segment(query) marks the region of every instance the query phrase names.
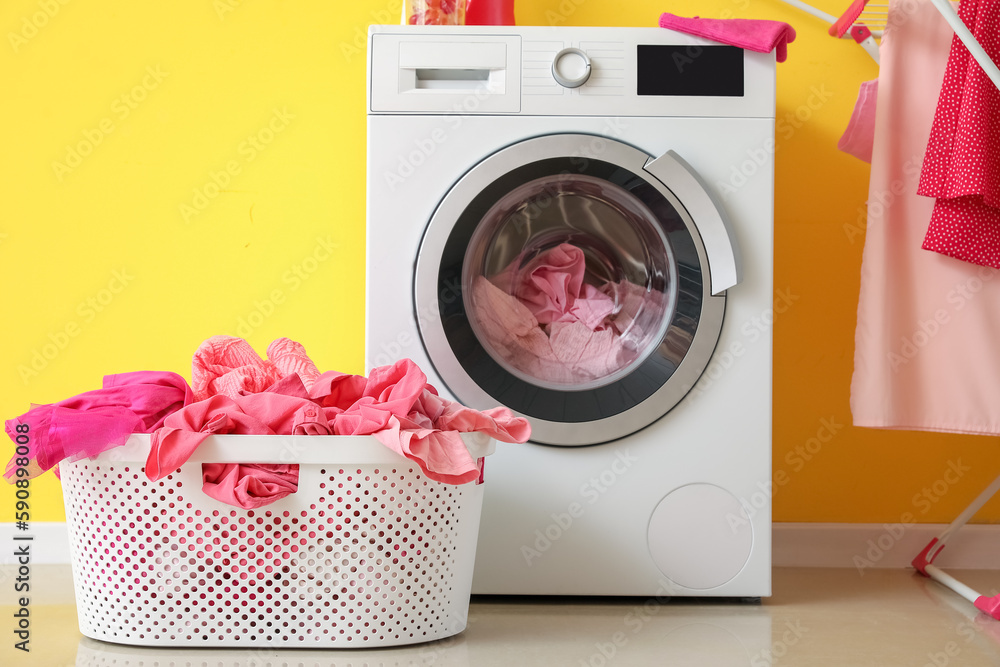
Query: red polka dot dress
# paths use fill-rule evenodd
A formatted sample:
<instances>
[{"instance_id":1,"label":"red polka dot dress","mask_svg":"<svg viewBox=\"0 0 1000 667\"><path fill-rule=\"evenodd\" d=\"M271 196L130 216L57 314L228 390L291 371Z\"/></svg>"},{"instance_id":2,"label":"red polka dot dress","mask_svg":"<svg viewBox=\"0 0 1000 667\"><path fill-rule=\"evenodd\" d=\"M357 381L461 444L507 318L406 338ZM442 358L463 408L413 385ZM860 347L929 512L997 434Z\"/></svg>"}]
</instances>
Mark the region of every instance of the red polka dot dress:
<instances>
[{"instance_id":1,"label":"red polka dot dress","mask_svg":"<svg viewBox=\"0 0 1000 667\"><path fill-rule=\"evenodd\" d=\"M918 191L920 195L937 198L922 248L984 266L1000 268L1000 92L956 35L952 42L948 63L924 160ZM961 0L958 14L995 63L1000 63L1000 0Z\"/></svg>"}]
</instances>

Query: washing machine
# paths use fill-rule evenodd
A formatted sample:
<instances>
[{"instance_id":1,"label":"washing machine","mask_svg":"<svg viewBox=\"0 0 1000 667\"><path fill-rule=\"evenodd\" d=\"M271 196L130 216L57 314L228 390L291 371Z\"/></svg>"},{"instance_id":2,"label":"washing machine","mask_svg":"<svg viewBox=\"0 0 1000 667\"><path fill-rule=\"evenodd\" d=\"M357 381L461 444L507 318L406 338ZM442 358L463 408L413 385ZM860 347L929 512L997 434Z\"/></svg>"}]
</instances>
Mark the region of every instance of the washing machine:
<instances>
[{"instance_id":1,"label":"washing machine","mask_svg":"<svg viewBox=\"0 0 1000 667\"><path fill-rule=\"evenodd\" d=\"M441 394L478 409L503 406L531 421L531 442L501 445L486 463L484 506L475 567L474 593L509 594L759 597L770 595L771 485L771 359L775 55L760 54L657 28L372 26L368 46L366 366L370 369L406 357L415 360Z\"/></svg>"}]
</instances>

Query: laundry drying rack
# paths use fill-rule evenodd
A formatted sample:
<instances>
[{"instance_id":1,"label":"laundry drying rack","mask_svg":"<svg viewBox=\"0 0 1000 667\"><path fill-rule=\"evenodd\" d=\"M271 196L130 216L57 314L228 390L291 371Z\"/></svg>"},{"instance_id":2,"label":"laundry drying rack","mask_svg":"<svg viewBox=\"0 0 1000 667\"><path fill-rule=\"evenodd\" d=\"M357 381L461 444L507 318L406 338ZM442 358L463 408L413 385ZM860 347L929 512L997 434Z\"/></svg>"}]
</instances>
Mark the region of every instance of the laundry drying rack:
<instances>
[{"instance_id":1,"label":"laundry drying rack","mask_svg":"<svg viewBox=\"0 0 1000 667\"><path fill-rule=\"evenodd\" d=\"M911 564L918 572L948 587L970 602L978 609L1000 621L1000 596L984 596L933 565L934 560L944 548L948 539L971 519L985 503L1000 491L1000 477L997 477L939 536L933 539L913 560ZM869 4L868 0L854 0L841 17L837 18L799 0L781 0L786 3L813 15L830 24L829 34L839 38L847 34L866 50L877 63L879 62L879 46L875 40L875 36L881 37L888 24L888 4ZM995 85L1000 89L1000 70L959 17L949 0L929 0L940 13Z\"/></svg>"},{"instance_id":2,"label":"laundry drying rack","mask_svg":"<svg viewBox=\"0 0 1000 667\"><path fill-rule=\"evenodd\" d=\"M888 23L888 4L879 4L871 3L867 0L854 0L843 14L838 18L799 0L780 0L831 24L828 33L838 38L849 35L879 64L879 47L875 40L876 36L881 37ZM950 0L930 0L995 85L1000 89L1000 70L959 17Z\"/></svg>"}]
</instances>

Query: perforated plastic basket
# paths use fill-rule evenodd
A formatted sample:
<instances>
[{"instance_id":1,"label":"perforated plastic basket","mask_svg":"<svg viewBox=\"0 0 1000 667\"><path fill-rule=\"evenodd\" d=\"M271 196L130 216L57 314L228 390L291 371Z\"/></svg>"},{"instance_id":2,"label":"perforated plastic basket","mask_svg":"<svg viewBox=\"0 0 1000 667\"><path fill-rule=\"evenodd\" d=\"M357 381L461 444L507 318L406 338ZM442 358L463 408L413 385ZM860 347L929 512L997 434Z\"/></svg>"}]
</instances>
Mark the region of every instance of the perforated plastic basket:
<instances>
[{"instance_id":1,"label":"perforated plastic basket","mask_svg":"<svg viewBox=\"0 0 1000 667\"><path fill-rule=\"evenodd\" d=\"M150 437L138 435L97 458L60 465L70 539L80 630L86 637L124 644L166 646L367 647L401 645L443 638L463 631L466 625L483 490L482 484L448 485L425 478L419 467L368 436L212 436L181 469L156 482L148 482L143 470ZM257 510L243 510L217 501L202 493L201 464L205 462L300 463L298 492ZM476 459L493 453L494 441L479 434L467 434L462 437Z\"/></svg>"}]
</instances>

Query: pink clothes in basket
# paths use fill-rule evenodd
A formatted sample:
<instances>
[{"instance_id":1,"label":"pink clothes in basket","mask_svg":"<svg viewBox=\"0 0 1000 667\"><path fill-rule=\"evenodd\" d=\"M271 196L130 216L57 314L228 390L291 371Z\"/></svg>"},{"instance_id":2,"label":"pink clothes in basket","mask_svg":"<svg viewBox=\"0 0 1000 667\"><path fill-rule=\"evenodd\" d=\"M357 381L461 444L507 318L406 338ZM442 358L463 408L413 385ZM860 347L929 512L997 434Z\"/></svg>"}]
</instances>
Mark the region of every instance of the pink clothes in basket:
<instances>
[{"instance_id":1,"label":"pink clothes in basket","mask_svg":"<svg viewBox=\"0 0 1000 667\"><path fill-rule=\"evenodd\" d=\"M1000 434L1000 348L996 340L1000 325L1000 272L920 249L935 201L916 194L921 164L931 129L953 32L928 0L890 0L888 27L881 44L881 65L865 246L862 265L851 406L855 426L987 434Z\"/></svg>"},{"instance_id":2,"label":"pink clothes in basket","mask_svg":"<svg viewBox=\"0 0 1000 667\"><path fill-rule=\"evenodd\" d=\"M408 359L373 370L368 378L336 372L320 374L299 343L279 338L268 347L268 360L261 359L243 339L217 335L201 344L193 360L194 391L178 374L145 371L104 377L104 387L51 405L34 406L30 411L6 423L7 433L17 445L28 450L12 458L5 476L12 481L18 468L26 468L33 477L67 458L92 457L124 443L132 433L153 433L145 470L148 479L158 481L183 465L208 436L215 434L276 435L374 435L384 446L417 463L428 478L451 484L463 484L481 479L481 466L470 455L459 433L476 431L507 442L526 442L530 435L528 422L501 408L480 413L439 397L420 369ZM204 492L217 500L246 509L264 506L297 491L298 465L207 463L202 466Z\"/></svg>"},{"instance_id":3,"label":"pink clothes in basket","mask_svg":"<svg viewBox=\"0 0 1000 667\"><path fill-rule=\"evenodd\" d=\"M32 477L50 469L64 459L74 460L95 456L106 450L122 445L132 433L148 433L160 427L168 415L193 401L193 394L185 379L176 373L147 371L104 376L102 389L86 392L53 404L37 405L23 415L6 421L5 430L13 442L18 442L18 436L26 436L31 464L28 468ZM17 455L7 465L5 477L11 481Z\"/></svg>"},{"instance_id":4,"label":"pink clothes in basket","mask_svg":"<svg viewBox=\"0 0 1000 667\"><path fill-rule=\"evenodd\" d=\"M924 160L918 194L937 198L923 244L924 248L979 265L1000 268L1000 120L1000 91L971 55L957 35L952 41L949 58ZM962 0L957 13L994 62L1000 62L1000 3L995 0Z\"/></svg>"},{"instance_id":5,"label":"pink clothes in basket","mask_svg":"<svg viewBox=\"0 0 1000 667\"><path fill-rule=\"evenodd\" d=\"M308 398L299 396L292 383L288 394L269 391L232 398L220 395L192 404L167 417L162 428L154 432L145 474L152 480L160 479L182 465L209 434L373 435L387 447L418 464L429 479L458 485L477 480L480 472L458 433L477 431L508 442L525 442L530 436L530 425L504 408L480 412L463 407L440 397L426 381L426 375L408 358L391 365L374 369L368 378L332 372L318 376ZM236 467L229 463L226 468L205 469L206 492L220 500L243 507L264 505L292 493L297 482L297 470L266 465Z\"/></svg>"}]
</instances>

